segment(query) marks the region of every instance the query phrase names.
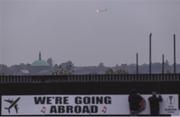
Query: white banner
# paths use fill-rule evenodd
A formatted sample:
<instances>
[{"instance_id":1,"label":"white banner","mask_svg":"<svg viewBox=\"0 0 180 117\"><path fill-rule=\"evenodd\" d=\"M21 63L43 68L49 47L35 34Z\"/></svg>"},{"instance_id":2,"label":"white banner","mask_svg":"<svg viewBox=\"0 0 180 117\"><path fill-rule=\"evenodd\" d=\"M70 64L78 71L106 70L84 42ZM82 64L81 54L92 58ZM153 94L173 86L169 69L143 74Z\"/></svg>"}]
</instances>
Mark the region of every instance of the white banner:
<instances>
[{"instance_id":1,"label":"white banner","mask_svg":"<svg viewBox=\"0 0 180 117\"><path fill-rule=\"evenodd\" d=\"M1 114L4 115L128 115L130 114L129 110L128 95L17 95L15 96L2 96L1 101ZM163 100L160 104L160 114L165 114L178 115L178 110L179 112L178 105L178 95L176 94L163 94L162 97ZM150 114L150 109L148 99L151 95L142 95L142 96L146 101L146 106L144 111L139 114Z\"/></svg>"}]
</instances>

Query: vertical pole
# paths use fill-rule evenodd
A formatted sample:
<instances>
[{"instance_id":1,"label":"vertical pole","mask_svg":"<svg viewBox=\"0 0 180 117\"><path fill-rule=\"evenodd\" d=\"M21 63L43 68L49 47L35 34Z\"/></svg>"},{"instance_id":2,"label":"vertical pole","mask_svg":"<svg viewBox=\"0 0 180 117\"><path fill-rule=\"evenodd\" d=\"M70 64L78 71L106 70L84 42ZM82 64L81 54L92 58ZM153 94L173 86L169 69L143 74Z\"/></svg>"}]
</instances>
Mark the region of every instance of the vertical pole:
<instances>
[{"instance_id":1,"label":"vertical pole","mask_svg":"<svg viewBox=\"0 0 180 117\"><path fill-rule=\"evenodd\" d=\"M139 68L138 61L138 53L136 53L136 74L139 74L139 69L138 66Z\"/></svg>"},{"instance_id":2,"label":"vertical pole","mask_svg":"<svg viewBox=\"0 0 180 117\"><path fill-rule=\"evenodd\" d=\"M174 74L176 74L176 35L174 33L173 37L174 41Z\"/></svg>"},{"instance_id":3,"label":"vertical pole","mask_svg":"<svg viewBox=\"0 0 180 117\"><path fill-rule=\"evenodd\" d=\"M149 38L149 74L151 74L151 66L152 62L151 57L152 53L151 52L151 43L152 33L150 33Z\"/></svg>"},{"instance_id":4,"label":"vertical pole","mask_svg":"<svg viewBox=\"0 0 180 117\"><path fill-rule=\"evenodd\" d=\"M164 74L164 54L162 54L162 74Z\"/></svg>"}]
</instances>

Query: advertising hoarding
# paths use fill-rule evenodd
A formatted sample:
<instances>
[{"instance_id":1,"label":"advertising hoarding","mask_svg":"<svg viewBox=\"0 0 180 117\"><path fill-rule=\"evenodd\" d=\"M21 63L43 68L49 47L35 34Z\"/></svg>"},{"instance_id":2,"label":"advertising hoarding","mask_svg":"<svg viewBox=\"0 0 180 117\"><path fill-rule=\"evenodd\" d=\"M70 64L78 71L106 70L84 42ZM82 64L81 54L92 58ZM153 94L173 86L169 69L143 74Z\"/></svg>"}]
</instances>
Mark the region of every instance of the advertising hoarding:
<instances>
[{"instance_id":1,"label":"advertising hoarding","mask_svg":"<svg viewBox=\"0 0 180 117\"><path fill-rule=\"evenodd\" d=\"M3 95L1 99L1 114L4 115L129 115L130 113L129 109L128 96L130 95L12 95ZM166 115L167 114L174 115L178 115L178 110L179 112L178 105L178 95L176 94L163 94L162 97L163 101L160 104L160 114ZM142 95L146 102L146 106L144 111L139 114L146 115L150 114L150 109L148 99L151 95Z\"/></svg>"}]
</instances>

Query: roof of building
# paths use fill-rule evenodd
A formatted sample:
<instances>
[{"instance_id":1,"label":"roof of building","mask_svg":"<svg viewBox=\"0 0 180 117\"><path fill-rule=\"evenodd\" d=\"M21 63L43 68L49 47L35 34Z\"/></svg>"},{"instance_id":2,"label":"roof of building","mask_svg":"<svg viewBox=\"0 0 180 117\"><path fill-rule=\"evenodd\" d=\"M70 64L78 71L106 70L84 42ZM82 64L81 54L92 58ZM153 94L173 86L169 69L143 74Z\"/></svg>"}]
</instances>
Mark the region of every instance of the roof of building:
<instances>
[{"instance_id":1,"label":"roof of building","mask_svg":"<svg viewBox=\"0 0 180 117\"><path fill-rule=\"evenodd\" d=\"M41 52L39 52L39 59L35 61L30 65L32 66L50 66L46 61L41 59Z\"/></svg>"},{"instance_id":2,"label":"roof of building","mask_svg":"<svg viewBox=\"0 0 180 117\"><path fill-rule=\"evenodd\" d=\"M32 66L50 66L46 61L42 60L38 60L34 61L31 65Z\"/></svg>"}]
</instances>

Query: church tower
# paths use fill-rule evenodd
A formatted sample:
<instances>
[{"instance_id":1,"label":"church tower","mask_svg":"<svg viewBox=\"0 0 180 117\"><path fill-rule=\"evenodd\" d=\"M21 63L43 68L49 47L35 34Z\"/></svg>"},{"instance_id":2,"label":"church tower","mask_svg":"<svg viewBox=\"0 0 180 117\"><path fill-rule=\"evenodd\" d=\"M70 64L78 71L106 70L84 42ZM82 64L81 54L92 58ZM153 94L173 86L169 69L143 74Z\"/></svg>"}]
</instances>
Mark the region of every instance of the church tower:
<instances>
[{"instance_id":1,"label":"church tower","mask_svg":"<svg viewBox=\"0 0 180 117\"><path fill-rule=\"evenodd\" d=\"M41 58L41 52L39 52L39 61L43 60Z\"/></svg>"},{"instance_id":2,"label":"church tower","mask_svg":"<svg viewBox=\"0 0 180 117\"><path fill-rule=\"evenodd\" d=\"M34 61L31 65L30 74L33 75L48 75L51 69L51 67L46 61L42 59L41 51L39 51L38 60Z\"/></svg>"}]
</instances>

